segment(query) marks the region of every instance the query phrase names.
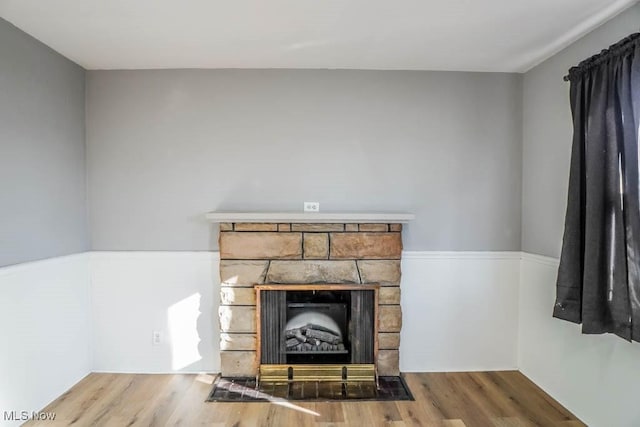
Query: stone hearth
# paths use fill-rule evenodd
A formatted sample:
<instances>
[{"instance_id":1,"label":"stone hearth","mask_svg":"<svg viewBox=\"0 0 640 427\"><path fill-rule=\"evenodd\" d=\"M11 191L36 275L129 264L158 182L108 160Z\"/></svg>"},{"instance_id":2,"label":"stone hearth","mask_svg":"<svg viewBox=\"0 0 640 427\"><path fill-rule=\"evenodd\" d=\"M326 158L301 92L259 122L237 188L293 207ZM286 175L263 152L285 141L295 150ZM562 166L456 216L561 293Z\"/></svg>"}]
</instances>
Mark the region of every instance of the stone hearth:
<instances>
[{"instance_id":1,"label":"stone hearth","mask_svg":"<svg viewBox=\"0 0 640 427\"><path fill-rule=\"evenodd\" d=\"M361 223L231 222L221 222L219 235L220 255L221 302L219 310L221 337L221 371L223 376L255 376L259 364L256 358L256 296L254 284L379 284L378 319L378 356L377 363L379 375L399 375L399 349L402 318L400 303L400 261L402 249L402 223Z\"/></svg>"}]
</instances>

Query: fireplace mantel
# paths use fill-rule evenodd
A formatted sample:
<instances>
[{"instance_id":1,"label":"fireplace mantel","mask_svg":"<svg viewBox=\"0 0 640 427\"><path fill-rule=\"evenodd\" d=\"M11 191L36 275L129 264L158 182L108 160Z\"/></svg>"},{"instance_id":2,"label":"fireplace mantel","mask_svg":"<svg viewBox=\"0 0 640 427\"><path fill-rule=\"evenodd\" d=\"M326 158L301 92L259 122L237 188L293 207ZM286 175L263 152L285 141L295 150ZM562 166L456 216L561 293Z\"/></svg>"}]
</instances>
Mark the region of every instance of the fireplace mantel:
<instances>
[{"instance_id":1,"label":"fireplace mantel","mask_svg":"<svg viewBox=\"0 0 640 427\"><path fill-rule=\"evenodd\" d=\"M367 212L354 213L344 212L321 212L317 213L299 212L234 212L214 211L206 214L206 218L213 223L233 223L237 222L250 223L407 223L415 219L415 215L410 213L396 212L389 213Z\"/></svg>"}]
</instances>

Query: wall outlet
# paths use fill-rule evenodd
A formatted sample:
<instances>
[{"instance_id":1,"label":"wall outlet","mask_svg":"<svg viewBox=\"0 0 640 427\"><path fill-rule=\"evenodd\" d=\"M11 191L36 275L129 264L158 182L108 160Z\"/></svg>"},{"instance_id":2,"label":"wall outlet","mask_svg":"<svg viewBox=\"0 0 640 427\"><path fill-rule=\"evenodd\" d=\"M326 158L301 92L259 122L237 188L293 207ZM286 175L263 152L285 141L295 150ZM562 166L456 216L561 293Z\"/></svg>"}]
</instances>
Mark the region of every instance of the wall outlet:
<instances>
[{"instance_id":1,"label":"wall outlet","mask_svg":"<svg viewBox=\"0 0 640 427\"><path fill-rule=\"evenodd\" d=\"M304 202L304 212L319 212L319 206L320 206L319 202Z\"/></svg>"},{"instance_id":2,"label":"wall outlet","mask_svg":"<svg viewBox=\"0 0 640 427\"><path fill-rule=\"evenodd\" d=\"M152 339L153 345L160 345L162 341L161 331L153 331L152 335Z\"/></svg>"}]
</instances>

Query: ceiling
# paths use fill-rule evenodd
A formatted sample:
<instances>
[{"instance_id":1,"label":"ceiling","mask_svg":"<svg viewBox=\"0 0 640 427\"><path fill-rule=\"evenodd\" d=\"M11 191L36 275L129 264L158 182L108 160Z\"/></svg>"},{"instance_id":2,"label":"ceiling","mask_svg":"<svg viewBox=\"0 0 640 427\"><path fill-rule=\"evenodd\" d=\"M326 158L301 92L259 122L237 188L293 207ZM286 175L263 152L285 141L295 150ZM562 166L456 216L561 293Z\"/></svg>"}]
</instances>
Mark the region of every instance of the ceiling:
<instances>
[{"instance_id":1,"label":"ceiling","mask_svg":"<svg viewBox=\"0 0 640 427\"><path fill-rule=\"evenodd\" d=\"M634 0L226 0L0 0L0 16L87 69L214 68L306 68L442 70L524 72L636 2Z\"/></svg>"}]
</instances>

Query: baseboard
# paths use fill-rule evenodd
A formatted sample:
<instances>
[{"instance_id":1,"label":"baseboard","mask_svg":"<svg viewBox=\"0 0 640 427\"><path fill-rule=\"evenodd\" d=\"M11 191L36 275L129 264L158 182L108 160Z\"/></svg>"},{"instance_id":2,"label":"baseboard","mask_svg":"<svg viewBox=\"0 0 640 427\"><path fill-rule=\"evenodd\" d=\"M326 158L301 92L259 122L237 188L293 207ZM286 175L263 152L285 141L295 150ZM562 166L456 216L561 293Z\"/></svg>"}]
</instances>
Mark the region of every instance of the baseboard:
<instances>
[{"instance_id":1,"label":"baseboard","mask_svg":"<svg viewBox=\"0 0 640 427\"><path fill-rule=\"evenodd\" d=\"M464 260L468 259L483 260L498 260L502 259L515 260L520 260L522 256L522 252L518 251L403 251L402 256L403 259L421 259L430 260L447 259Z\"/></svg>"}]
</instances>

